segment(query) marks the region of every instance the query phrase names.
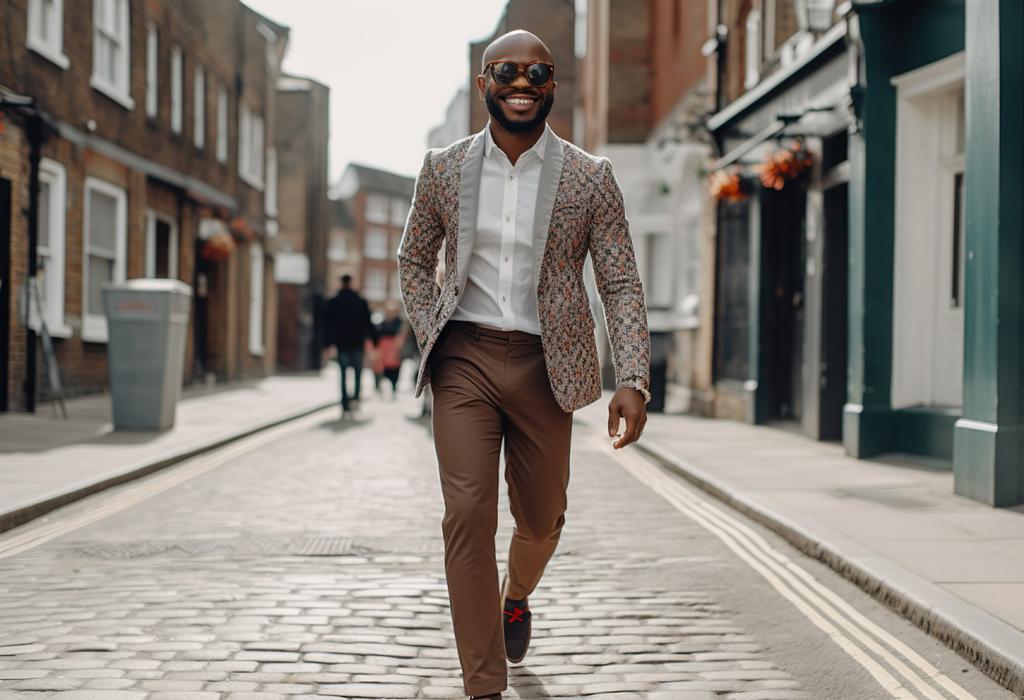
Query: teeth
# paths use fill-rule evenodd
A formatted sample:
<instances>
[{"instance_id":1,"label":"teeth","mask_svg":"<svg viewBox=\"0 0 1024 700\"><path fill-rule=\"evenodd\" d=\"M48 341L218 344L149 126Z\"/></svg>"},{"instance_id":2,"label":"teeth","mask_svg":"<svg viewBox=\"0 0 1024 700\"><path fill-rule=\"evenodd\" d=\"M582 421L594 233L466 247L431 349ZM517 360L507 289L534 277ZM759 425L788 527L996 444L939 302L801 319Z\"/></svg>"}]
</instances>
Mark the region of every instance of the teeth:
<instances>
[{"instance_id":1,"label":"teeth","mask_svg":"<svg viewBox=\"0 0 1024 700\"><path fill-rule=\"evenodd\" d=\"M526 98L511 97L506 99L506 101L512 104L520 105L524 105L531 104L534 100Z\"/></svg>"}]
</instances>

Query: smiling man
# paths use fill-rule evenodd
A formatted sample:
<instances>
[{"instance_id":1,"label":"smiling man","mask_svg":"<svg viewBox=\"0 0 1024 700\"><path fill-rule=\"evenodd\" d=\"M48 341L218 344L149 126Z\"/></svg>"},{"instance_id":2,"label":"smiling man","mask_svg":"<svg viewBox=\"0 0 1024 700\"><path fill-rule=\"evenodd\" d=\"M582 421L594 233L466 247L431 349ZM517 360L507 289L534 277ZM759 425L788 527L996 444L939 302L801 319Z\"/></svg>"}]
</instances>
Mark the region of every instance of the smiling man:
<instances>
[{"instance_id":1,"label":"smiling man","mask_svg":"<svg viewBox=\"0 0 1024 700\"><path fill-rule=\"evenodd\" d=\"M433 391L433 430L445 511L442 521L446 573L455 637L466 693L474 698L499 698L507 685L507 662L521 662L529 646L532 614L528 602L556 548L566 518L572 412L601 398L601 379L592 317L583 278L584 260L589 252L609 331L617 388L608 409L608 431L617 449L638 440L646 421L650 346L645 305L620 191L607 158L594 157L557 136L545 122L555 99L555 68L549 49L532 33L516 30L497 39L486 48L476 84L492 118L482 132L426 154L398 254L402 296L422 354L415 395L429 382ZM495 551L500 453L503 441L509 500L515 524L505 573L499 585ZM434 283L442 241L446 257L442 284Z\"/></svg>"}]
</instances>

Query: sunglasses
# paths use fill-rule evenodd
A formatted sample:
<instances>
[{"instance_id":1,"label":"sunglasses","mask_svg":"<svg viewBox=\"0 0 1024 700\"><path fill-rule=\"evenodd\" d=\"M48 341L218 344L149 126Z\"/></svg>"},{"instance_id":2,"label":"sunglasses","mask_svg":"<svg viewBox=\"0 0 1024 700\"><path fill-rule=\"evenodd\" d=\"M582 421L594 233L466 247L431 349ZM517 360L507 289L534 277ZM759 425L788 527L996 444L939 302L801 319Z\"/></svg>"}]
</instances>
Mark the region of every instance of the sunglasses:
<instances>
[{"instance_id":1,"label":"sunglasses","mask_svg":"<svg viewBox=\"0 0 1024 700\"><path fill-rule=\"evenodd\" d=\"M511 61L500 60L489 62L485 67L485 73L489 69L495 82L499 85L504 86L512 84L518 77L520 73L524 73L530 84L536 87L546 86L552 80L554 73L554 65L549 63L537 61L529 63L523 67L519 64Z\"/></svg>"}]
</instances>

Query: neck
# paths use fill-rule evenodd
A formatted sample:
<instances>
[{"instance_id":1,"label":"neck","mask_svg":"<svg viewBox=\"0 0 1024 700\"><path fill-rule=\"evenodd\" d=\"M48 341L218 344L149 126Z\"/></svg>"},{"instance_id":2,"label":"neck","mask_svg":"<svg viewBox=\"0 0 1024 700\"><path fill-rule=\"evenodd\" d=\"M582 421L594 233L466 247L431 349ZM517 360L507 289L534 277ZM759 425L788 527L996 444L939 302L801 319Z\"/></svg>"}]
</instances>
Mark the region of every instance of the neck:
<instances>
[{"instance_id":1,"label":"neck","mask_svg":"<svg viewBox=\"0 0 1024 700\"><path fill-rule=\"evenodd\" d=\"M525 132L513 132L509 131L493 120L489 122L490 134L495 143L506 155L514 166L520 156L535 145L545 130L546 122L542 122L532 130Z\"/></svg>"}]
</instances>

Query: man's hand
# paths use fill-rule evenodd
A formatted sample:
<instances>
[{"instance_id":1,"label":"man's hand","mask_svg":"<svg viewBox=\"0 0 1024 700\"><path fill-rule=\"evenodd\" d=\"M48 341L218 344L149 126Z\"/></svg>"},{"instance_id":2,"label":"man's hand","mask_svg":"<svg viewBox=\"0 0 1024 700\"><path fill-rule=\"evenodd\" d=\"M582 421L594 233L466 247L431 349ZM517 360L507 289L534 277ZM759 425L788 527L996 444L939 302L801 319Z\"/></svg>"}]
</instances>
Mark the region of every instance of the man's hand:
<instances>
[{"instance_id":1,"label":"man's hand","mask_svg":"<svg viewBox=\"0 0 1024 700\"><path fill-rule=\"evenodd\" d=\"M642 433L647 420L647 415L645 401L643 395L635 389L628 387L622 387L617 390L609 404L608 433L610 438L619 436L620 419L624 417L626 424L626 432L612 444L614 448L619 449L637 440Z\"/></svg>"}]
</instances>

